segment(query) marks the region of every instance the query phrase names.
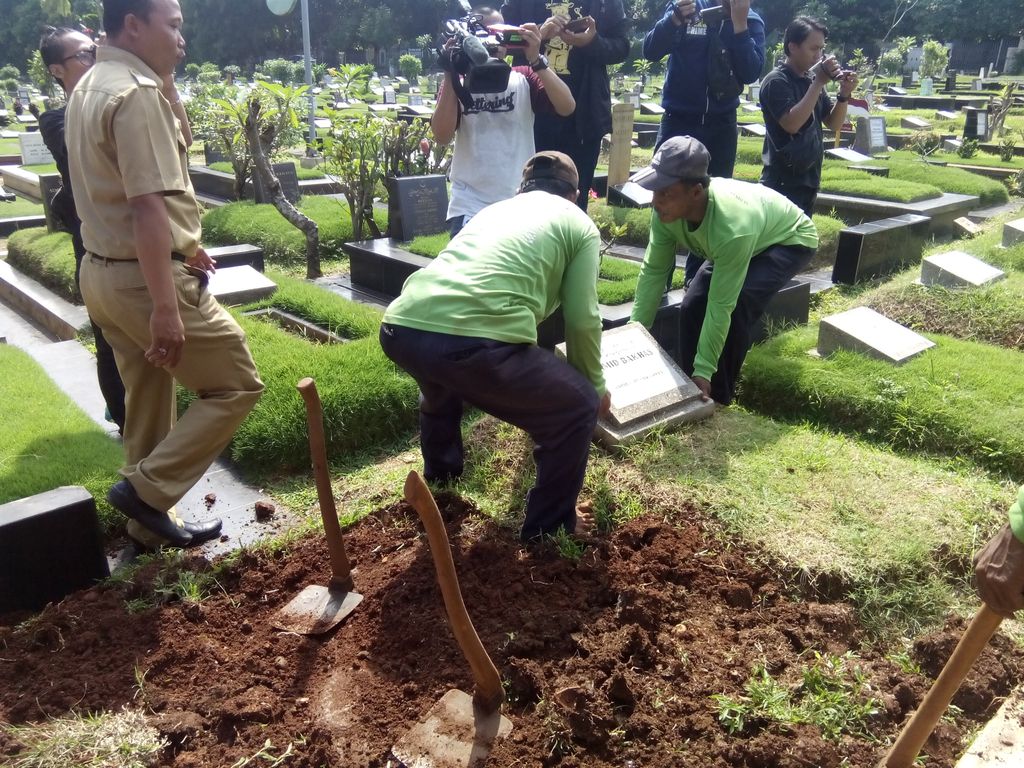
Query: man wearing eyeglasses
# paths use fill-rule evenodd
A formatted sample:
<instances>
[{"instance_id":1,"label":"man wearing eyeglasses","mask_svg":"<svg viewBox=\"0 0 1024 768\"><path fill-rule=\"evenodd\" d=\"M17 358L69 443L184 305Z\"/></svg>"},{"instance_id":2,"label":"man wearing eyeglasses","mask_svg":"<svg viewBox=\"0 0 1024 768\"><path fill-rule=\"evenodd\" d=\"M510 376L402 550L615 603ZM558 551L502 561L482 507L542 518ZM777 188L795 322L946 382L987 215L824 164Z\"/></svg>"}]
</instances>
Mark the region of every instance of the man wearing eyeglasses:
<instances>
[{"instance_id":1,"label":"man wearing eyeglasses","mask_svg":"<svg viewBox=\"0 0 1024 768\"><path fill-rule=\"evenodd\" d=\"M107 496L109 503L166 545L187 546L219 536L221 521L181 522L172 511L177 502L199 480L259 398L263 388L240 327L205 289L214 263L200 245L200 212L188 174L187 141L175 111L181 109L176 93L169 88L176 65L184 57L183 20L178 0L105 0L103 21L108 43L97 50L97 63L84 75L69 98L66 135L72 183L80 193L77 200L86 255L82 266L81 287L88 309L112 346L126 388L125 465ZM175 381L199 395L180 418L176 419Z\"/></svg>"}]
</instances>

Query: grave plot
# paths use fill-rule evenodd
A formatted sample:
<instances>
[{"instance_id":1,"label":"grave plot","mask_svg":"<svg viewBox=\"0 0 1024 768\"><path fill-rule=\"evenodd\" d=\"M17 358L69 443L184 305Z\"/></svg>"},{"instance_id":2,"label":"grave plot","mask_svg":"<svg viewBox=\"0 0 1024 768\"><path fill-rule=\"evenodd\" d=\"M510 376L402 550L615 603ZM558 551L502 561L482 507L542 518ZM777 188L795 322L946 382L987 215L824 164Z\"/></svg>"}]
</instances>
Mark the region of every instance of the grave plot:
<instances>
[{"instance_id":1,"label":"grave plot","mask_svg":"<svg viewBox=\"0 0 1024 768\"><path fill-rule=\"evenodd\" d=\"M573 562L546 548L524 552L509 530L488 530L473 506L451 493L438 498L468 610L503 676L512 733L497 743L485 765L643 765L655 768L761 764L768 753L778 767L874 765L907 712L920 702L929 680L876 654L857 628L849 605L789 601L787 586L761 567L742 545L723 549L691 520L677 524L649 518L628 523ZM0 630L8 663L0 666L0 716L14 725L52 723L72 710L93 712L146 711L150 735L168 743L154 758L158 766L234 765L258 755L282 756L293 766L386 766L395 736L421 718L445 688L471 689L468 670L446 626L433 566L412 510L400 503L385 506L345 533L363 602L334 633L315 639L271 629L270 617L305 584L324 581L329 569L323 544L314 537L279 551L251 551L216 566L185 556L145 565L130 578L81 592L20 626L6 621ZM952 768L962 738L1020 676L1008 640L996 639L955 701L960 708L927 745L929 767ZM955 624L918 640L908 659L933 674L937 649L949 647L963 626ZM4 733L0 754L12 755L46 727ZM758 689L771 688L785 707L768 708Z\"/></svg>"}]
</instances>

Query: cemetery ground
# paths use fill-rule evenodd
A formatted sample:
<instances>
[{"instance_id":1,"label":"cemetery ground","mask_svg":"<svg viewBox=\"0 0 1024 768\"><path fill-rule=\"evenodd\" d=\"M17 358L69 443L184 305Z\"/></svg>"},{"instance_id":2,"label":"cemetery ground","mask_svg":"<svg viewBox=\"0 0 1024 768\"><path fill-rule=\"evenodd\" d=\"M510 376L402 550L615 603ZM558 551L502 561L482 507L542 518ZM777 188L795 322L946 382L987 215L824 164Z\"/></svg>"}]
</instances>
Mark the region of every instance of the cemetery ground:
<instances>
[{"instance_id":1,"label":"cemetery ground","mask_svg":"<svg viewBox=\"0 0 1024 768\"><path fill-rule=\"evenodd\" d=\"M925 445L894 439L867 420L828 421L799 385L777 398L807 403L807 411L780 422L762 415L758 348L752 356L741 402L698 425L655 435L615 455L595 447L584 491L598 513L603 534L587 543L560 538L531 549L520 546L515 533L532 468L524 436L484 416L467 423L468 471L460 485L437 491L468 609L503 678L513 732L496 746L487 765L670 766L873 766L926 691L977 605L970 586L970 556L1003 519L1021 454L1012 430L1021 385L1010 377L995 381L1008 402L968 406L992 412L981 452L950 437ZM5 616L0 629L0 716L14 727L1 730L0 752L15 765L66 765L85 748L118 750L115 765L216 766L386 766L394 740L449 688L472 689L470 673L447 627L432 563L419 522L400 497L403 477L421 461L411 430L416 392L392 370L381 375L372 334L375 314L303 282L278 275L280 292L264 302L299 311L354 339L345 345L313 347L261 320L240 315L268 385L264 414L243 430L231 451L240 469L307 522L283 537L211 562L197 552L154 556L37 614ZM334 485L362 603L340 628L319 639L271 630L270 617L306 584L327 583L329 568L306 464L304 419L293 382L311 372L317 379L328 415L351 401L348 417L328 416ZM1022 677L1016 625L1009 622L971 674L928 745L923 766L953 766L965 743ZM1023 245L1000 251L995 224L985 236L953 244L990 261L997 252L1012 278L976 295L980 306L996 291L1013 291ZM816 315L878 300L907 286L909 271L893 280L821 294ZM56 440L62 449L105 438L98 427L85 423ZM913 369L866 374L894 399ZM47 412L66 402L51 388L31 383L28 399ZM929 424L933 414L908 397L900 417ZM90 460L111 474L117 459L92 450ZM769 342L802 345L803 328ZM984 351L1020 356L993 338ZM852 408L872 409L873 399L851 397ZM976 398L991 391L970 379ZM26 405L25 424L42 423Z\"/></svg>"}]
</instances>

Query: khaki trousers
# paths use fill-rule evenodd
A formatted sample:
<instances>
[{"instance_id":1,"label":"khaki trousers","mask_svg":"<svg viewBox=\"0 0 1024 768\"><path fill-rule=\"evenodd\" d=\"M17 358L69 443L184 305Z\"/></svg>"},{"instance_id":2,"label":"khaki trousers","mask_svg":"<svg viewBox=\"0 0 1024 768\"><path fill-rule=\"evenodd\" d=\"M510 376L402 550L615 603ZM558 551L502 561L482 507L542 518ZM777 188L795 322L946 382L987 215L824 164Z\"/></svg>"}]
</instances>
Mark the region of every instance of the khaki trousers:
<instances>
[{"instance_id":1,"label":"khaki trousers","mask_svg":"<svg viewBox=\"0 0 1024 768\"><path fill-rule=\"evenodd\" d=\"M143 357L150 344L151 299L138 261L113 261L87 254L81 266L81 290L90 314L109 341L125 386L126 422L123 434L126 462L120 473L129 481L141 499L155 508L167 511L201 478L258 400L263 389L241 328L182 262L171 263L185 339L181 362L172 370L156 367ZM175 380L198 396L180 417L176 420Z\"/></svg>"}]
</instances>

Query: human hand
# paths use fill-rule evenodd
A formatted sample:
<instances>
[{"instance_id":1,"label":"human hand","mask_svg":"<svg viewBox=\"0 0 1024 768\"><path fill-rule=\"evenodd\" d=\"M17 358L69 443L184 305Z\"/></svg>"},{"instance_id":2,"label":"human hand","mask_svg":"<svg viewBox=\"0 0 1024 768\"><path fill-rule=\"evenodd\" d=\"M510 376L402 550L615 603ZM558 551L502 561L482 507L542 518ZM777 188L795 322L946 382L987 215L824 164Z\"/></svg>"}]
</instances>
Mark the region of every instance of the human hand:
<instances>
[{"instance_id":1,"label":"human hand","mask_svg":"<svg viewBox=\"0 0 1024 768\"><path fill-rule=\"evenodd\" d=\"M701 399L705 402L709 402L713 399L710 394L710 381L702 377L696 376L692 378L693 383L697 386L701 393Z\"/></svg>"},{"instance_id":2,"label":"human hand","mask_svg":"<svg viewBox=\"0 0 1024 768\"><path fill-rule=\"evenodd\" d=\"M610 392L606 391L599 402L598 409L598 418L604 418L609 415L611 407L611 397Z\"/></svg>"},{"instance_id":3,"label":"human hand","mask_svg":"<svg viewBox=\"0 0 1024 768\"><path fill-rule=\"evenodd\" d=\"M845 97L849 97L855 89L859 81L859 78L856 72L852 70L844 70L840 72L839 79L840 84L839 93Z\"/></svg>"},{"instance_id":4,"label":"human hand","mask_svg":"<svg viewBox=\"0 0 1024 768\"><path fill-rule=\"evenodd\" d=\"M578 48L584 47L590 43L596 36L597 32L596 27L596 22L591 16L585 16L580 21L586 21L587 25L581 32L572 32L566 29L561 33L560 37L567 45Z\"/></svg>"},{"instance_id":5,"label":"human hand","mask_svg":"<svg viewBox=\"0 0 1024 768\"><path fill-rule=\"evenodd\" d=\"M566 23L568 23L568 18L561 15L553 15L544 21L540 28L540 35L542 40L546 41L561 35Z\"/></svg>"},{"instance_id":6,"label":"human hand","mask_svg":"<svg viewBox=\"0 0 1024 768\"><path fill-rule=\"evenodd\" d=\"M156 306L151 313L150 324L151 344L144 354L147 361L152 365L169 369L175 367L180 361L185 338L183 325L176 305L163 309Z\"/></svg>"},{"instance_id":7,"label":"human hand","mask_svg":"<svg viewBox=\"0 0 1024 768\"><path fill-rule=\"evenodd\" d=\"M1009 525L1005 525L977 554L974 560L976 585L980 597L995 613L1007 617L1024 607L1024 544L1015 537Z\"/></svg>"},{"instance_id":8,"label":"human hand","mask_svg":"<svg viewBox=\"0 0 1024 768\"><path fill-rule=\"evenodd\" d=\"M677 0L672 17L672 21L675 26L681 26L691 20L696 14L695 0Z\"/></svg>"},{"instance_id":9,"label":"human hand","mask_svg":"<svg viewBox=\"0 0 1024 768\"><path fill-rule=\"evenodd\" d=\"M524 55L528 63L535 62L540 54L540 48L542 40L540 28L535 23L525 23L520 26L522 37L525 43L524 51Z\"/></svg>"},{"instance_id":10,"label":"human hand","mask_svg":"<svg viewBox=\"0 0 1024 768\"><path fill-rule=\"evenodd\" d=\"M723 6L730 12L731 18L735 31L744 31L747 27L747 20L750 9L751 0L730 0L730 2L722 2Z\"/></svg>"},{"instance_id":11,"label":"human hand","mask_svg":"<svg viewBox=\"0 0 1024 768\"><path fill-rule=\"evenodd\" d=\"M216 263L200 245L194 255L185 262L191 268L200 270L204 272L211 273L216 272Z\"/></svg>"}]
</instances>

